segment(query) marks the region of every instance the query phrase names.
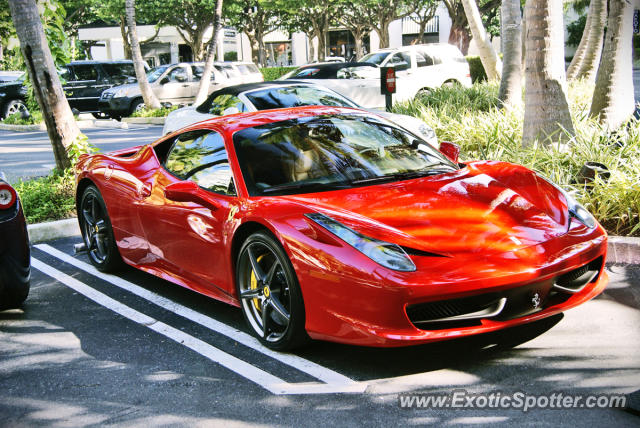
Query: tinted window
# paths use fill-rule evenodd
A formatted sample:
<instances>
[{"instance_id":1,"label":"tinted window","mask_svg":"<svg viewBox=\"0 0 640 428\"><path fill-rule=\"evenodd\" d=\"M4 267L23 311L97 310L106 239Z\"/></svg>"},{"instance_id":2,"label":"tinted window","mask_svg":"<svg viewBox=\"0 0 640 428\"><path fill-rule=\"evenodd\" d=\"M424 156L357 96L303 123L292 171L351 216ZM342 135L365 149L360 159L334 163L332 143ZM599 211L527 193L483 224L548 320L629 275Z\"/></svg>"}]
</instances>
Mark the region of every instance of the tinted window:
<instances>
[{"instance_id":1,"label":"tinted window","mask_svg":"<svg viewBox=\"0 0 640 428\"><path fill-rule=\"evenodd\" d=\"M176 67L170 71L168 75L169 81L174 82L183 82L187 81L188 77L188 73L186 68L184 67Z\"/></svg>"},{"instance_id":2,"label":"tinted window","mask_svg":"<svg viewBox=\"0 0 640 428\"><path fill-rule=\"evenodd\" d=\"M202 104L196 110L201 113L206 113L218 116L220 116L231 113L228 110L225 114L225 110L236 108L240 112L247 111L246 107L242 101L237 96L229 94L222 94L224 95L211 96Z\"/></svg>"},{"instance_id":3,"label":"tinted window","mask_svg":"<svg viewBox=\"0 0 640 428\"><path fill-rule=\"evenodd\" d=\"M400 52L393 55L393 56L388 64L394 66L398 70L405 70L411 67L411 60L408 54L404 52Z\"/></svg>"},{"instance_id":4,"label":"tinted window","mask_svg":"<svg viewBox=\"0 0 640 428\"><path fill-rule=\"evenodd\" d=\"M428 55L426 53L416 52L416 56L417 66L419 67L430 66L434 65L433 63L433 59Z\"/></svg>"},{"instance_id":5,"label":"tinted window","mask_svg":"<svg viewBox=\"0 0 640 428\"><path fill-rule=\"evenodd\" d=\"M167 158L165 165L166 169L179 178L192 181L204 188L216 193L231 195L236 195L230 166L222 136L216 132L194 132L183 134L178 137Z\"/></svg>"},{"instance_id":6,"label":"tinted window","mask_svg":"<svg viewBox=\"0 0 640 428\"><path fill-rule=\"evenodd\" d=\"M104 70L110 77L114 77L116 78L121 77L126 78L130 77L135 78L135 72L133 64L127 63L117 64L111 63L111 64L107 63L102 65Z\"/></svg>"},{"instance_id":7,"label":"tinted window","mask_svg":"<svg viewBox=\"0 0 640 428\"><path fill-rule=\"evenodd\" d=\"M81 81L87 81L94 80L94 81L98 79L98 73L95 65L85 64L87 65L74 65L73 68L76 80Z\"/></svg>"},{"instance_id":8,"label":"tinted window","mask_svg":"<svg viewBox=\"0 0 640 428\"><path fill-rule=\"evenodd\" d=\"M297 71L293 73L294 74L287 78L311 78L315 75L321 70L317 68L306 68Z\"/></svg>"},{"instance_id":9,"label":"tinted window","mask_svg":"<svg viewBox=\"0 0 640 428\"><path fill-rule=\"evenodd\" d=\"M260 73L260 71L256 65L254 64L248 64L247 67L251 73Z\"/></svg>"},{"instance_id":10,"label":"tinted window","mask_svg":"<svg viewBox=\"0 0 640 428\"><path fill-rule=\"evenodd\" d=\"M70 68L66 67L62 67L61 69L60 67L59 73L60 77L63 82L63 84L69 81L74 80L73 76L72 71Z\"/></svg>"},{"instance_id":11,"label":"tinted window","mask_svg":"<svg viewBox=\"0 0 640 428\"><path fill-rule=\"evenodd\" d=\"M162 66L151 69L147 74L147 79L149 83L153 83L154 82L165 72L168 67L168 66L164 65L166 66Z\"/></svg>"},{"instance_id":12,"label":"tinted window","mask_svg":"<svg viewBox=\"0 0 640 428\"><path fill-rule=\"evenodd\" d=\"M456 170L457 166L448 160L440 153L414 135L381 119L356 115L330 115L325 116L295 119L248 128L235 133L233 139L237 156L248 191L252 196L300 193L345 188L387 181L394 181Z\"/></svg>"},{"instance_id":13,"label":"tinted window","mask_svg":"<svg viewBox=\"0 0 640 428\"><path fill-rule=\"evenodd\" d=\"M365 56L359 61L363 62L367 62L376 64L380 65L386 58L389 54L389 52L378 52L376 53L372 53Z\"/></svg>"},{"instance_id":14,"label":"tinted window","mask_svg":"<svg viewBox=\"0 0 640 428\"><path fill-rule=\"evenodd\" d=\"M298 87L289 87L271 88L249 92L245 95L257 110L263 110L277 108L284 108L311 105L341 106L348 107L357 107L356 105L342 97L339 94L306 86L300 86Z\"/></svg>"},{"instance_id":15,"label":"tinted window","mask_svg":"<svg viewBox=\"0 0 640 428\"><path fill-rule=\"evenodd\" d=\"M196 65L192 65L191 67L192 71L192 80L195 81L200 81L204 70L203 66ZM210 80L213 81L215 80L215 74L212 69L211 77Z\"/></svg>"},{"instance_id":16,"label":"tinted window","mask_svg":"<svg viewBox=\"0 0 640 428\"><path fill-rule=\"evenodd\" d=\"M241 64L237 64L236 66L240 72L241 74L246 75L250 74L251 72L248 67L247 65Z\"/></svg>"}]
</instances>

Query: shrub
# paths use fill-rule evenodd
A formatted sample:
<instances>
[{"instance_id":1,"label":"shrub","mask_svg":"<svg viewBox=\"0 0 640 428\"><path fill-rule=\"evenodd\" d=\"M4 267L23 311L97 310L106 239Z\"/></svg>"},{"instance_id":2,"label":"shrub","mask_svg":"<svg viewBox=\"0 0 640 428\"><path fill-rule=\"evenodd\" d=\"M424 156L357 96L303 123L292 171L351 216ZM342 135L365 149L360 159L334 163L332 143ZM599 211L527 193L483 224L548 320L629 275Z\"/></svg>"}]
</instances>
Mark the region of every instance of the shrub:
<instances>
[{"instance_id":1,"label":"shrub","mask_svg":"<svg viewBox=\"0 0 640 428\"><path fill-rule=\"evenodd\" d=\"M466 58L469 65L471 78L473 83L483 82L487 80L487 76L479 56L467 56Z\"/></svg>"},{"instance_id":2,"label":"shrub","mask_svg":"<svg viewBox=\"0 0 640 428\"><path fill-rule=\"evenodd\" d=\"M133 113L130 117L166 117L170 112L179 108L178 106L172 106L170 107L162 107L158 109L152 109L144 108Z\"/></svg>"},{"instance_id":3,"label":"shrub","mask_svg":"<svg viewBox=\"0 0 640 428\"><path fill-rule=\"evenodd\" d=\"M224 61L237 61L237 52L235 51L224 52Z\"/></svg>"},{"instance_id":4,"label":"shrub","mask_svg":"<svg viewBox=\"0 0 640 428\"><path fill-rule=\"evenodd\" d=\"M36 111L32 111L29 117L25 119L22 116L21 112L17 112L5 118L1 123L12 125L29 125L38 124L43 121L42 113L37 110Z\"/></svg>"},{"instance_id":5,"label":"shrub","mask_svg":"<svg viewBox=\"0 0 640 428\"><path fill-rule=\"evenodd\" d=\"M569 98L572 115L577 134L567 150L540 146L522 148L522 132L523 112L519 110L504 111L497 108L498 82L477 84L470 89L457 86L439 88L420 98L393 106L395 112L419 117L433 128L441 141L451 141L460 145L465 158L499 160L521 164L538 171L565 187L576 192L576 198L589 209L611 234L640 236L640 141L640 122L633 120L625 127L612 133L588 117L593 85L582 80L569 85ZM602 162L610 169L611 177L607 183L598 179L588 191L572 183L586 161Z\"/></svg>"},{"instance_id":6,"label":"shrub","mask_svg":"<svg viewBox=\"0 0 640 428\"><path fill-rule=\"evenodd\" d=\"M265 81L270 81L275 80L290 71L295 69L297 67L269 67L265 68L261 68L260 70L262 73Z\"/></svg>"},{"instance_id":7,"label":"shrub","mask_svg":"<svg viewBox=\"0 0 640 428\"><path fill-rule=\"evenodd\" d=\"M14 185L14 187L20 196L27 222L32 223L62 219L72 217L75 213L75 185L73 172L70 170L65 173L61 173L54 171L51 175L26 181L21 181Z\"/></svg>"}]
</instances>

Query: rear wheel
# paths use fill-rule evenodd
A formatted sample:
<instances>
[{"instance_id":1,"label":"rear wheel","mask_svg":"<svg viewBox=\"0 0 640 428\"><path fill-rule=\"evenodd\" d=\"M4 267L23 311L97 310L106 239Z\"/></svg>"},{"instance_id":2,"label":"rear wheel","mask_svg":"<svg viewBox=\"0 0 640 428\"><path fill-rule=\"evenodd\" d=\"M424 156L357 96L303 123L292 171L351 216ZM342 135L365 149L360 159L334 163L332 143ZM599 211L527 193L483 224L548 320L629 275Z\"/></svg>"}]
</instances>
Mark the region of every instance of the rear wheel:
<instances>
[{"instance_id":1,"label":"rear wheel","mask_svg":"<svg viewBox=\"0 0 640 428\"><path fill-rule=\"evenodd\" d=\"M122 260L118 251L114 237L112 227L103 198L97 188L93 185L87 187L82 194L80 205L80 211L78 215L81 231L90 261L97 269L104 272L108 272L116 270L122 266Z\"/></svg>"},{"instance_id":2,"label":"rear wheel","mask_svg":"<svg viewBox=\"0 0 640 428\"><path fill-rule=\"evenodd\" d=\"M23 101L18 99L13 99L15 100L10 100L4 105L3 110L3 116L1 117L6 118L16 113L20 112L27 111L27 106Z\"/></svg>"},{"instance_id":3,"label":"rear wheel","mask_svg":"<svg viewBox=\"0 0 640 428\"><path fill-rule=\"evenodd\" d=\"M302 295L294 270L284 250L275 238L265 232L257 232L248 237L240 250L236 265L236 287L244 317L252 331L265 346L277 350L289 350L304 344L308 339L304 326L305 322L305 313Z\"/></svg>"}]
</instances>

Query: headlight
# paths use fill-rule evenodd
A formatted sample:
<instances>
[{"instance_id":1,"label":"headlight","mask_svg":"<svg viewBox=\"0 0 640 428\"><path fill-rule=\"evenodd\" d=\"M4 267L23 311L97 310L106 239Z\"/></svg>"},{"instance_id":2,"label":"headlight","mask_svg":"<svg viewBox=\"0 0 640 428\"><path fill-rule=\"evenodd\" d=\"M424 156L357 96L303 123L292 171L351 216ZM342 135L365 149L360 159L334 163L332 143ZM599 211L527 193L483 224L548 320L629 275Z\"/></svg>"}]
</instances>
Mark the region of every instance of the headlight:
<instances>
[{"instance_id":1,"label":"headlight","mask_svg":"<svg viewBox=\"0 0 640 428\"><path fill-rule=\"evenodd\" d=\"M562 193L567 202L569 213L571 217L575 218L586 226L591 229L595 228L597 224L596 220L590 212L578 202L575 199L572 195L560 186L542 175L536 172L536 175L555 187L558 191Z\"/></svg>"},{"instance_id":2,"label":"headlight","mask_svg":"<svg viewBox=\"0 0 640 428\"><path fill-rule=\"evenodd\" d=\"M398 245L374 239L363 235L342 224L330 217L319 213L310 213L305 216L341 239L377 263L387 268L398 271L415 271L416 267L404 250Z\"/></svg>"}]
</instances>

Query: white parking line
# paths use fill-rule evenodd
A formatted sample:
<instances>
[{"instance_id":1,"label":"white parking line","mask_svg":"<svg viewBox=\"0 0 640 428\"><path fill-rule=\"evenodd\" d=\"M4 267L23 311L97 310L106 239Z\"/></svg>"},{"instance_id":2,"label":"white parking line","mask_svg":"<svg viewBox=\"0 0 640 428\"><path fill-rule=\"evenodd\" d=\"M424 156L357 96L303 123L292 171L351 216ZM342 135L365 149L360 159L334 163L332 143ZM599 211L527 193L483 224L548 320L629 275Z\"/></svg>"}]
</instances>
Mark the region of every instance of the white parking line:
<instances>
[{"instance_id":1,"label":"white parking line","mask_svg":"<svg viewBox=\"0 0 640 428\"><path fill-rule=\"evenodd\" d=\"M165 309L226 336L246 346L294 368L326 383L327 384L287 384L287 388L278 393L285 394L304 394L340 392L363 392L368 385L353 380L336 372L310 361L292 354L287 354L273 351L261 344L256 338L187 307L179 304L119 277L102 273L89 264L76 259L46 244L38 244L36 248L86 272L140 297Z\"/></svg>"}]
</instances>

